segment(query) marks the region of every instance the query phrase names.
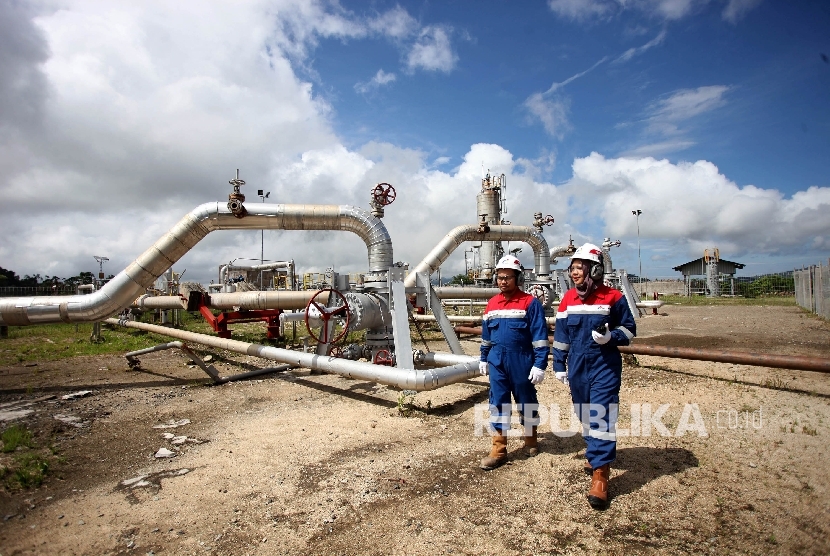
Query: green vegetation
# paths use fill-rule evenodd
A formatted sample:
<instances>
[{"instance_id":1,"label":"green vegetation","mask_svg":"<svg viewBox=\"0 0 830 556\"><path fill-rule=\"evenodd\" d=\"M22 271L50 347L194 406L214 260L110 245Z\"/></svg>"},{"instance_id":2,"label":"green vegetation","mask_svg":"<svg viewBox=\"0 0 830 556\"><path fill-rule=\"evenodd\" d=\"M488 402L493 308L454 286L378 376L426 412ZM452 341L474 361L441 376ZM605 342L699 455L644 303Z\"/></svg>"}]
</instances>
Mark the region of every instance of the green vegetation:
<instances>
[{"instance_id":1,"label":"green vegetation","mask_svg":"<svg viewBox=\"0 0 830 556\"><path fill-rule=\"evenodd\" d=\"M6 489L26 489L40 486L49 470L51 460L60 461L54 452L43 453L34 445L31 432L24 427L13 425L2 432L0 436L3 442L2 453L15 453L12 459L4 458L4 465L0 466L0 479Z\"/></svg>"},{"instance_id":2,"label":"green vegetation","mask_svg":"<svg viewBox=\"0 0 830 556\"><path fill-rule=\"evenodd\" d=\"M20 327L12 326L8 327L8 338L0 339L0 366L23 364L36 361L53 361L78 356L123 353L163 343L170 342L169 338L146 333L138 330L123 328L111 328L106 325L102 325L103 342L90 342L93 326L92 322L79 324L54 324Z\"/></svg>"},{"instance_id":3,"label":"green vegetation","mask_svg":"<svg viewBox=\"0 0 830 556\"><path fill-rule=\"evenodd\" d=\"M698 306L735 306L739 305L760 306L796 306L795 296L779 296L744 298L746 297L717 297L695 296L688 297L684 296L667 295L659 297L667 304Z\"/></svg>"},{"instance_id":4,"label":"green vegetation","mask_svg":"<svg viewBox=\"0 0 830 556\"><path fill-rule=\"evenodd\" d=\"M12 425L4 431L0 437L3 443L2 452L7 453L14 452L19 447L31 447L31 433L26 429L17 425Z\"/></svg>"},{"instance_id":5,"label":"green vegetation","mask_svg":"<svg viewBox=\"0 0 830 556\"><path fill-rule=\"evenodd\" d=\"M470 285L474 284L474 280L465 274L458 274L453 277L448 284L449 285L461 286L466 285Z\"/></svg>"}]
</instances>

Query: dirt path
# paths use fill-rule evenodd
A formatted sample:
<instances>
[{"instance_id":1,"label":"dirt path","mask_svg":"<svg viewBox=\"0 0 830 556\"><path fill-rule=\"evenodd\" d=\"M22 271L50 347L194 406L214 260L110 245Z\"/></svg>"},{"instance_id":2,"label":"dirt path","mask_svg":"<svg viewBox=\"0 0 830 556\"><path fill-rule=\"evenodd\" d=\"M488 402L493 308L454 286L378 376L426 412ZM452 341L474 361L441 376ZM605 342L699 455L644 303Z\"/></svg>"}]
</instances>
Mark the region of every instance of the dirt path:
<instances>
[{"instance_id":1,"label":"dirt path","mask_svg":"<svg viewBox=\"0 0 830 556\"><path fill-rule=\"evenodd\" d=\"M542 426L541 455L528 459L518 453L519 441L510 441L510 464L488 473L476 468L490 441L474 433L488 392L483 378L414 396L415 411L399 412L400 392L368 383L299 371L220 386L206 386L205 375L176 352L161 352L142 357L142 371L130 371L120 357L80 358L33 367L0 369L0 411L33 411L15 421L30 428L41 445L53 445L57 454L41 488L1 493L0 554L523 554L619 552L754 554L826 553L830 551L830 506L823 467L830 430L830 379L827 375L645 357L625 368L620 412L618 454L611 481L612 504L605 513L591 510L585 499L589 479L581 473L583 440ZM666 307L662 316L638 319L638 342L830 356L830 326L792 307ZM568 428L569 395L557 381L548 379L540 386L540 401L550 409L559 408L561 428ZM217 353L221 374L234 374L269 362ZM92 394L68 401L60 396L87 389ZM153 457L161 447L176 453L167 460ZM463 342L470 354L479 348L475 339Z\"/></svg>"}]
</instances>

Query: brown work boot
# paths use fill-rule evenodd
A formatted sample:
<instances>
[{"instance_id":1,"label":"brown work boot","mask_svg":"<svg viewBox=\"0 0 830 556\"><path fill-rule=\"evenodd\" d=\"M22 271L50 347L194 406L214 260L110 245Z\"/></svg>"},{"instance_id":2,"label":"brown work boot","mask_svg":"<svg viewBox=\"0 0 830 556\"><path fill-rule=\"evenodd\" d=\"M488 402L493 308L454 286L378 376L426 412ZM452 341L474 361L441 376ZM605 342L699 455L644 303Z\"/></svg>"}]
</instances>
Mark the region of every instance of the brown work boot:
<instances>
[{"instance_id":1,"label":"brown work boot","mask_svg":"<svg viewBox=\"0 0 830 556\"><path fill-rule=\"evenodd\" d=\"M539 452L537 434L537 427L533 426L531 430L531 435L526 436L522 437L524 438L523 452L529 457L537 456Z\"/></svg>"},{"instance_id":2,"label":"brown work boot","mask_svg":"<svg viewBox=\"0 0 830 556\"><path fill-rule=\"evenodd\" d=\"M492 447L489 455L481 460L480 464L480 468L484 470L492 470L506 462L507 458L507 437L503 432L496 431L492 438Z\"/></svg>"},{"instance_id":3,"label":"brown work boot","mask_svg":"<svg viewBox=\"0 0 830 556\"><path fill-rule=\"evenodd\" d=\"M610 465L606 464L593 470L591 485L587 498L592 508L600 510L605 509L608 503L608 484L610 472Z\"/></svg>"}]
</instances>

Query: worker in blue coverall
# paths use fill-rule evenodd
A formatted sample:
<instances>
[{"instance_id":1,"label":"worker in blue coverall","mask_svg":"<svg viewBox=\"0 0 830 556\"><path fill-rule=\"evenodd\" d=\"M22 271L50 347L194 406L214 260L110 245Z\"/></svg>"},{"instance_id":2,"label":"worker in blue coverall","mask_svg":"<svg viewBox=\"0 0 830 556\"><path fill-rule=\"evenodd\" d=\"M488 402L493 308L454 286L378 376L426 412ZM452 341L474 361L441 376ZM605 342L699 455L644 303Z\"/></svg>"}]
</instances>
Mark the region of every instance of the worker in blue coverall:
<instances>
[{"instance_id":1,"label":"worker in blue coverall","mask_svg":"<svg viewBox=\"0 0 830 556\"><path fill-rule=\"evenodd\" d=\"M524 430L524 451L528 456L538 455L537 429L538 421L538 400L535 386L543 381L549 353L548 331L543 306L535 297L518 288L522 270L521 263L513 256L505 256L496 265L496 280L500 293L489 300L483 316L480 370L481 375L490 375L490 430L492 437L492 448L490 454L481 460L480 467L485 470L491 470L503 464L507 459L507 432L510 428L511 410L511 394L516 401Z\"/></svg>"},{"instance_id":2,"label":"worker in blue coverall","mask_svg":"<svg viewBox=\"0 0 830 556\"><path fill-rule=\"evenodd\" d=\"M585 470L592 478L587 500L594 509L604 509L608 503L608 483L611 463L616 459L616 428L621 382L622 358L616 346L627 346L636 334L636 324L627 302L621 292L603 284L604 268L601 249L587 242L573 254L569 271L576 287L571 289L564 295L557 312L553 346L553 370L557 379L569 386L575 411L583 426L583 436L587 444Z\"/></svg>"}]
</instances>

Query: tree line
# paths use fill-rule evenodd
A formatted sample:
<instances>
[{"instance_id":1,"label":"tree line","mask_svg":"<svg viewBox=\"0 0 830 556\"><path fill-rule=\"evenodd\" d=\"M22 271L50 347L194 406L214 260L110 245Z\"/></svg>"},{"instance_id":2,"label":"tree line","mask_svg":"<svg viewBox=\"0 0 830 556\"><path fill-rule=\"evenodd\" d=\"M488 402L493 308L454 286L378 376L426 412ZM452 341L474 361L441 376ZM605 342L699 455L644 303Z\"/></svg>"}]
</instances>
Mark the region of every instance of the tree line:
<instances>
[{"instance_id":1,"label":"tree line","mask_svg":"<svg viewBox=\"0 0 830 556\"><path fill-rule=\"evenodd\" d=\"M43 287L41 286L74 287L84 284L90 284L94 282L94 274L91 272L82 272L76 276L66 278L62 278L57 276L42 276L38 273L33 275L26 275L22 278L13 271L0 267L0 287ZM109 278L114 277L111 274Z\"/></svg>"}]
</instances>

